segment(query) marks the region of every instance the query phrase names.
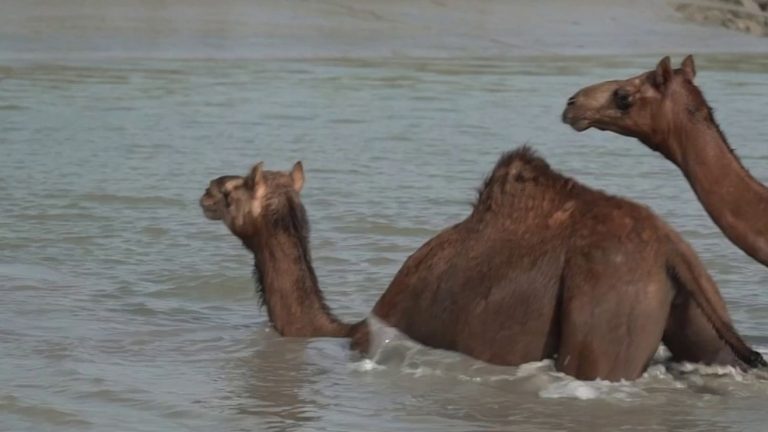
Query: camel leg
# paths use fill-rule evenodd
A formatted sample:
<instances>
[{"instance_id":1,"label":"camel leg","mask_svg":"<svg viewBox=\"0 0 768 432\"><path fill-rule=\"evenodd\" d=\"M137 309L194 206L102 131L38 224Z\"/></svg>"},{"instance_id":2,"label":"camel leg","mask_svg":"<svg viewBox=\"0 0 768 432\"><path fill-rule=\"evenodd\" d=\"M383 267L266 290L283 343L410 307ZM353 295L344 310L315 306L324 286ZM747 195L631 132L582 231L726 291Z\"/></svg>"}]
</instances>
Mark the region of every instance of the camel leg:
<instances>
[{"instance_id":1,"label":"camel leg","mask_svg":"<svg viewBox=\"0 0 768 432\"><path fill-rule=\"evenodd\" d=\"M600 268L582 268L568 276L563 287L561 340L556 365L558 370L582 380L606 379L611 381L636 379L644 372L657 349L661 340L673 293L667 281L660 277L648 277L647 269L631 269L620 266L605 265Z\"/></svg>"},{"instance_id":2,"label":"camel leg","mask_svg":"<svg viewBox=\"0 0 768 432\"><path fill-rule=\"evenodd\" d=\"M684 361L697 363L730 365L745 368L744 364L738 359L732 351L718 336L697 305L687 293L679 291L676 295L671 308L663 338L663 342L671 353L673 361Z\"/></svg>"},{"instance_id":3,"label":"camel leg","mask_svg":"<svg viewBox=\"0 0 768 432\"><path fill-rule=\"evenodd\" d=\"M352 326L350 333L350 348L353 350L365 355L369 354L370 350L370 329L368 321L365 319Z\"/></svg>"}]
</instances>

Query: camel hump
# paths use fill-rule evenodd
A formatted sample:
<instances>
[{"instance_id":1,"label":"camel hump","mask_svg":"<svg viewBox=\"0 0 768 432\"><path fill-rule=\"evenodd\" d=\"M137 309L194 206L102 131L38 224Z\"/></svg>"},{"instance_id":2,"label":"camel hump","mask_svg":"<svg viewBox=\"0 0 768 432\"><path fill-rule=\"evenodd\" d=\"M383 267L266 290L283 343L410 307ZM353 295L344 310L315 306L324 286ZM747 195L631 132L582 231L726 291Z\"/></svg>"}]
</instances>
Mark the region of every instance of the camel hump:
<instances>
[{"instance_id":1,"label":"camel hump","mask_svg":"<svg viewBox=\"0 0 768 432\"><path fill-rule=\"evenodd\" d=\"M729 320L725 304L714 281L708 273L688 243L669 228L668 232L671 240L671 251L668 263L668 267L671 278L676 282L677 287L687 291L702 311L718 335L733 351L738 358L750 367L768 366L768 364L760 353L751 348L738 333Z\"/></svg>"},{"instance_id":2,"label":"camel hump","mask_svg":"<svg viewBox=\"0 0 768 432\"><path fill-rule=\"evenodd\" d=\"M480 191L480 196L487 195L494 191L507 194L507 186L512 184L524 187L544 179L549 180L548 183L557 182L566 178L550 168L549 164L532 149L526 145L503 154L498 160L494 168L486 179Z\"/></svg>"},{"instance_id":3,"label":"camel hump","mask_svg":"<svg viewBox=\"0 0 768 432\"><path fill-rule=\"evenodd\" d=\"M507 173L514 178L521 175L527 178L535 175L550 174L554 173L546 160L537 154L538 153L526 144L511 151L502 154L492 172L492 176L503 173Z\"/></svg>"}]
</instances>

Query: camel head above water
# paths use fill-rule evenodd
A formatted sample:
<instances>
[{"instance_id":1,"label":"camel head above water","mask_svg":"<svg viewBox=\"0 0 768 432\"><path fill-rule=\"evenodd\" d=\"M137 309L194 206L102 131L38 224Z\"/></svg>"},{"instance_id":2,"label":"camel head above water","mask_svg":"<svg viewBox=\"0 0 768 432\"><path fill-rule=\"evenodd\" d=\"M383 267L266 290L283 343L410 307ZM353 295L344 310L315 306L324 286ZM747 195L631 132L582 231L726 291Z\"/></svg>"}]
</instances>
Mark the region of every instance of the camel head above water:
<instances>
[{"instance_id":1,"label":"camel head above water","mask_svg":"<svg viewBox=\"0 0 768 432\"><path fill-rule=\"evenodd\" d=\"M207 219L222 221L254 256L254 275L257 281L257 291L267 310L271 324L280 335L295 337L350 337L352 330L359 331L367 329L365 321L353 325L342 322L331 312L322 295L312 263L309 245L309 225L305 210L299 196L305 180L302 163L298 161L289 172L264 170L262 163L255 164L246 176L223 176L212 180L200 200L200 205Z\"/></svg>"},{"instance_id":2,"label":"camel head above water","mask_svg":"<svg viewBox=\"0 0 768 432\"><path fill-rule=\"evenodd\" d=\"M209 186L201 197L199 201L202 210L205 216L210 220L223 220L227 210L223 194L223 188L229 181L238 180L242 181L243 177L234 175L228 175L226 176L222 176L210 181Z\"/></svg>"},{"instance_id":3,"label":"camel head above water","mask_svg":"<svg viewBox=\"0 0 768 432\"><path fill-rule=\"evenodd\" d=\"M653 149L664 152L664 148L660 148L681 115L694 116L708 115L709 110L700 92L693 83L696 73L693 56L688 55L682 62L680 68L673 69L668 56L661 59L655 69L627 79L606 81L583 88L568 99L567 105L562 115L562 120L577 131L581 131L591 128L610 131L623 135L637 138Z\"/></svg>"},{"instance_id":4,"label":"camel head above water","mask_svg":"<svg viewBox=\"0 0 768 432\"><path fill-rule=\"evenodd\" d=\"M264 170L262 161L253 166L249 174L245 176L236 176L232 175L219 177L211 181L199 202L205 216L211 220L222 220L233 233L242 238L250 237L258 234L259 229L264 226L264 221L293 223L282 218L292 219L292 215L303 216L303 207L298 196L304 184L304 175L302 163L298 161L289 172Z\"/></svg>"}]
</instances>

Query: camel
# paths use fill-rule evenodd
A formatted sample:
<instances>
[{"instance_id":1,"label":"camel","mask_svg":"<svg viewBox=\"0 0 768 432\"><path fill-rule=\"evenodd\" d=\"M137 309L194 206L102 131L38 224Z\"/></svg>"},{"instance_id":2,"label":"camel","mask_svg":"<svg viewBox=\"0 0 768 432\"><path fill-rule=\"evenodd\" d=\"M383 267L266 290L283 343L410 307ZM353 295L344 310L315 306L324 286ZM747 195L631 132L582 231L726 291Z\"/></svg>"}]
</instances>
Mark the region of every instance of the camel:
<instances>
[{"instance_id":1,"label":"camel","mask_svg":"<svg viewBox=\"0 0 768 432\"><path fill-rule=\"evenodd\" d=\"M696 195L711 218L730 241L758 262L768 266L768 224L764 216L768 211L768 188L755 179L741 163L728 143L702 93L694 83L696 71L693 57L689 55L683 60L680 68L672 69L669 57L664 57L655 69L627 79L603 82L583 88L570 98L562 115L563 121L578 131L594 128L636 138L653 150L660 153L680 169L692 187Z\"/></svg>"},{"instance_id":2,"label":"camel","mask_svg":"<svg viewBox=\"0 0 768 432\"><path fill-rule=\"evenodd\" d=\"M515 365L554 357L556 369L579 379L632 380L642 375L662 340L678 360L751 367L766 364L761 355L750 348L733 328L718 289L688 244L648 209L624 199L593 190L551 169L546 161L525 146L502 156L480 191L473 209L467 219L442 231L409 257L374 307L371 314L425 346L456 351L495 365ZM290 172L266 171L259 162L246 177L226 176L213 180L199 201L208 219L220 220L252 251L259 285L272 324L282 336L323 336L351 338L351 348L367 352L370 331L366 320L351 324L339 322L326 305L310 262L308 221L299 195L304 183L303 167L299 161Z\"/></svg>"},{"instance_id":3,"label":"camel","mask_svg":"<svg viewBox=\"0 0 768 432\"><path fill-rule=\"evenodd\" d=\"M266 307L270 321L277 332L283 336L296 337L349 337L354 326L342 322L330 311L319 288L309 249L309 227L305 209L298 195L304 183L303 165L299 161L288 174L276 171L262 170L262 163L254 166L250 175L245 177L230 175L212 180L200 200L200 205L207 219L223 221L254 255L254 271L261 301Z\"/></svg>"}]
</instances>

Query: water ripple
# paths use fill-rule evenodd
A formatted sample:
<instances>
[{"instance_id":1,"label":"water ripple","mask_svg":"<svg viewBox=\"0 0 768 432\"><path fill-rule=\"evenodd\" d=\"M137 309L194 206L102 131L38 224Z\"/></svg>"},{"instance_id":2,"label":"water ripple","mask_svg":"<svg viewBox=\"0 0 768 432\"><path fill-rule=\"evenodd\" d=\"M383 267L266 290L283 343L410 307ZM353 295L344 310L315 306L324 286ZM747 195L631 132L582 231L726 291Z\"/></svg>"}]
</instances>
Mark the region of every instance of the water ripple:
<instances>
[{"instance_id":1,"label":"water ripple","mask_svg":"<svg viewBox=\"0 0 768 432\"><path fill-rule=\"evenodd\" d=\"M548 360L505 369L461 356L395 341L367 360L348 350L348 340L280 338L269 326L267 312L259 306L251 273L252 257L221 223L204 220L196 202L210 179L226 173L243 173L258 160L284 170L303 159L308 177L302 195L312 222L312 252L318 277L330 307L345 320L357 320L367 315L404 260L431 236L469 214L477 189L501 153L528 141L557 168L587 184L643 202L662 215L691 242L721 288L736 327L764 352L768 344L768 273L727 242L703 210L682 176L668 163L633 140L600 132L574 133L557 120L565 100L576 89L591 82L637 73L657 58L610 58L468 59L342 59L317 62L115 60L78 65L26 63L0 65L3 122L0 126L2 210L0 214L0 353L0 430L323 430L334 431L383 430L457 431L476 430L670 430L713 431L763 430L768 381L764 373L666 363L661 355L639 382L614 384L577 382L556 372ZM768 110L767 72L761 59L701 57L699 80L732 142L757 178L768 179L762 115Z\"/></svg>"}]
</instances>

